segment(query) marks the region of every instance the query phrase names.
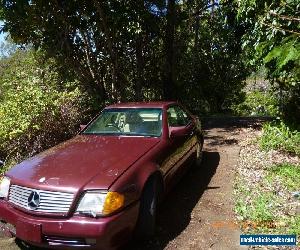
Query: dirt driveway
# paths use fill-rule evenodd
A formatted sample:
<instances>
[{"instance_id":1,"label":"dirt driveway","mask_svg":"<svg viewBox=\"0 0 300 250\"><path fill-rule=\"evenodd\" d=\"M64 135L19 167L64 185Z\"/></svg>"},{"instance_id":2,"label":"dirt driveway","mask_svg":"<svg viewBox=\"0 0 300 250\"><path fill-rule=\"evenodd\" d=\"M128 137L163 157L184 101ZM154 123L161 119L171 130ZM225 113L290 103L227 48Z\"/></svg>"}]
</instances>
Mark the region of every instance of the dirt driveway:
<instances>
[{"instance_id":1,"label":"dirt driveway","mask_svg":"<svg viewBox=\"0 0 300 250\"><path fill-rule=\"evenodd\" d=\"M206 137L204 149L204 156L201 168L195 169L191 169L178 184L168 195L165 200L161 205L159 212L156 236L150 241L142 245L130 244L125 249L161 250L162 249L198 249L209 250L207 249L226 250L244 249L239 244L239 238L240 232L234 221L233 206L233 183L235 172L235 167L238 162L239 152L240 149L238 145L240 134L240 127L251 126L258 120L217 118L219 119L209 119L206 125ZM0 238L0 249L11 250L20 249L12 239L4 238Z\"/></svg>"},{"instance_id":2,"label":"dirt driveway","mask_svg":"<svg viewBox=\"0 0 300 250\"><path fill-rule=\"evenodd\" d=\"M257 121L245 119L238 119L216 118L208 120L205 125L206 131L203 162L201 168L197 169L191 169L176 187L167 197L161 206L159 213L157 233L155 238L147 244L142 246L128 247L128 249L140 249L155 250L166 249L170 250L177 249L183 250L192 249L207 250L211 249L222 250L227 250L246 249L239 245L239 241L240 231L234 220L233 205L233 187L235 172L235 167L238 162L240 148L238 145L241 127L250 126Z\"/></svg>"}]
</instances>

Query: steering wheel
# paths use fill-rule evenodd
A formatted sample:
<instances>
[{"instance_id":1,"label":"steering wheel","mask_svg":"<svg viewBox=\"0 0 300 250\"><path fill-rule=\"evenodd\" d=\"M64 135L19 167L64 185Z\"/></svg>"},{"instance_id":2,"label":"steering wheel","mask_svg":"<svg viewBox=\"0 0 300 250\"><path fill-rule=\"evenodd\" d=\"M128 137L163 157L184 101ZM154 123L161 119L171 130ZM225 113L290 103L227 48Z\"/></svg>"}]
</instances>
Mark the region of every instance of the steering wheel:
<instances>
[{"instance_id":1,"label":"steering wheel","mask_svg":"<svg viewBox=\"0 0 300 250\"><path fill-rule=\"evenodd\" d=\"M118 132L122 132L120 128L115 124L111 123L109 123L104 126L106 127L115 128Z\"/></svg>"}]
</instances>

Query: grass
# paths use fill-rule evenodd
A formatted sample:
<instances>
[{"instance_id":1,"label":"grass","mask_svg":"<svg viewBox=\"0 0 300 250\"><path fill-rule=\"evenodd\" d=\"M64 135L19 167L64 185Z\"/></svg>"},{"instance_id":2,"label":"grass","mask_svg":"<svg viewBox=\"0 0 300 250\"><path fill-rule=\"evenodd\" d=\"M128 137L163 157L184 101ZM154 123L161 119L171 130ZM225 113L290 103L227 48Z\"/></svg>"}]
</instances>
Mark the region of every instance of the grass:
<instances>
[{"instance_id":1,"label":"grass","mask_svg":"<svg viewBox=\"0 0 300 250\"><path fill-rule=\"evenodd\" d=\"M288 229L287 233L290 234L295 234L299 236L300 232L300 217L298 214L298 216L290 218L291 219L286 220L286 225L290 225L288 227ZM287 232L283 230L282 233L286 233Z\"/></svg>"},{"instance_id":2,"label":"grass","mask_svg":"<svg viewBox=\"0 0 300 250\"><path fill-rule=\"evenodd\" d=\"M300 165L296 165L285 163L283 164L275 165L267 169L265 174L265 178L259 182L251 186L244 179L239 179L235 186L235 194L236 198L235 211L239 219L241 228L244 233L259 234L293 234L300 235L300 218L299 214L291 214L293 213L286 214L283 207L291 202L288 197L292 191L300 191ZM284 193L279 194L274 191L279 189ZM297 203L296 197L294 202Z\"/></svg>"},{"instance_id":3,"label":"grass","mask_svg":"<svg viewBox=\"0 0 300 250\"><path fill-rule=\"evenodd\" d=\"M260 233L273 234L294 234L298 235L298 244L300 244L300 216L298 211L300 204L300 198L294 197L292 192L300 192L300 163L291 164L285 160L289 159L294 162L300 154L300 131L291 128L281 121L276 123L268 123L264 124L261 137L256 142L257 145L256 150L263 149L264 151L277 150L279 156L274 165L261 164L259 171L259 181L249 180L249 176L256 176L257 169L263 159L250 152L248 152L241 159L249 157L254 158L254 163L257 162L257 165L253 167L246 161L240 166L246 166L249 173L243 174L245 170L242 168L235 187L235 194L236 200L235 207L235 211L240 222L241 229L245 233L262 234ZM273 156L273 153L268 154L265 155ZM278 160L282 163L277 164Z\"/></svg>"},{"instance_id":4,"label":"grass","mask_svg":"<svg viewBox=\"0 0 300 250\"><path fill-rule=\"evenodd\" d=\"M249 219L255 221L272 221L275 217L272 212L273 210L272 206L273 207L276 202L277 198L274 194L270 193L263 193L258 195L253 199L252 206L250 206L249 213Z\"/></svg>"},{"instance_id":5,"label":"grass","mask_svg":"<svg viewBox=\"0 0 300 250\"><path fill-rule=\"evenodd\" d=\"M275 219L275 215L273 213L275 204L279 202L279 198L271 192L260 193L252 192L244 192L240 190L238 195L241 195L236 203L235 208L236 213L241 217L242 221L246 221L257 224L263 224L268 221L272 221Z\"/></svg>"},{"instance_id":6,"label":"grass","mask_svg":"<svg viewBox=\"0 0 300 250\"><path fill-rule=\"evenodd\" d=\"M269 182L272 182L276 178L280 180L280 183L290 191L300 191L300 165L296 165L287 163L283 163L283 164L276 165L271 167L267 176L266 177Z\"/></svg>"}]
</instances>

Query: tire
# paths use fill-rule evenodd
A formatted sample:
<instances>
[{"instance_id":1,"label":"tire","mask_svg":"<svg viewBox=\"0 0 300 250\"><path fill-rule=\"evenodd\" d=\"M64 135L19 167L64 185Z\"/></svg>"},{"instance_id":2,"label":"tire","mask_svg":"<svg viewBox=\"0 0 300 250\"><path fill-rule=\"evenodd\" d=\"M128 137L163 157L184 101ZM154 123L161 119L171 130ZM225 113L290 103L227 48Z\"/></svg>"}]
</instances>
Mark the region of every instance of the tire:
<instances>
[{"instance_id":1,"label":"tire","mask_svg":"<svg viewBox=\"0 0 300 250\"><path fill-rule=\"evenodd\" d=\"M135 237L139 240L143 241L148 239L152 237L153 236L155 232L156 220L156 215L158 202L157 181L154 177L151 177L147 182L143 190L143 192L140 201L140 207L139 214L135 230Z\"/></svg>"},{"instance_id":2,"label":"tire","mask_svg":"<svg viewBox=\"0 0 300 250\"><path fill-rule=\"evenodd\" d=\"M203 146L203 139L202 139L198 141L196 145L196 156L195 163L196 167L200 167L203 159L203 150L202 152Z\"/></svg>"},{"instance_id":3,"label":"tire","mask_svg":"<svg viewBox=\"0 0 300 250\"><path fill-rule=\"evenodd\" d=\"M31 245L29 243L25 242L20 239L16 238L15 241L18 247L22 250L38 250L38 248Z\"/></svg>"}]
</instances>

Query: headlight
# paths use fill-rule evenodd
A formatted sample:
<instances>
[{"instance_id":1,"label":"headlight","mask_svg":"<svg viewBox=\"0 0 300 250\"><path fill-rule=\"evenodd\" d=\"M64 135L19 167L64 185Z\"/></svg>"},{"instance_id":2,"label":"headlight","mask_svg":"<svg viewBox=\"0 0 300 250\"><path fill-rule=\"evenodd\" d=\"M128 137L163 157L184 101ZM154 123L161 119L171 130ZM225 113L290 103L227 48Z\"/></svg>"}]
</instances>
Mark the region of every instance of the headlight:
<instances>
[{"instance_id":1,"label":"headlight","mask_svg":"<svg viewBox=\"0 0 300 250\"><path fill-rule=\"evenodd\" d=\"M4 176L1 181L0 186L0 198L7 198L8 196L10 184L10 180L9 178Z\"/></svg>"},{"instance_id":2,"label":"headlight","mask_svg":"<svg viewBox=\"0 0 300 250\"><path fill-rule=\"evenodd\" d=\"M77 208L76 213L88 215L90 215L94 217L99 216L109 215L110 214L121 208L124 204L124 195L120 194L116 192L86 192L82 198L81 199Z\"/></svg>"}]
</instances>

